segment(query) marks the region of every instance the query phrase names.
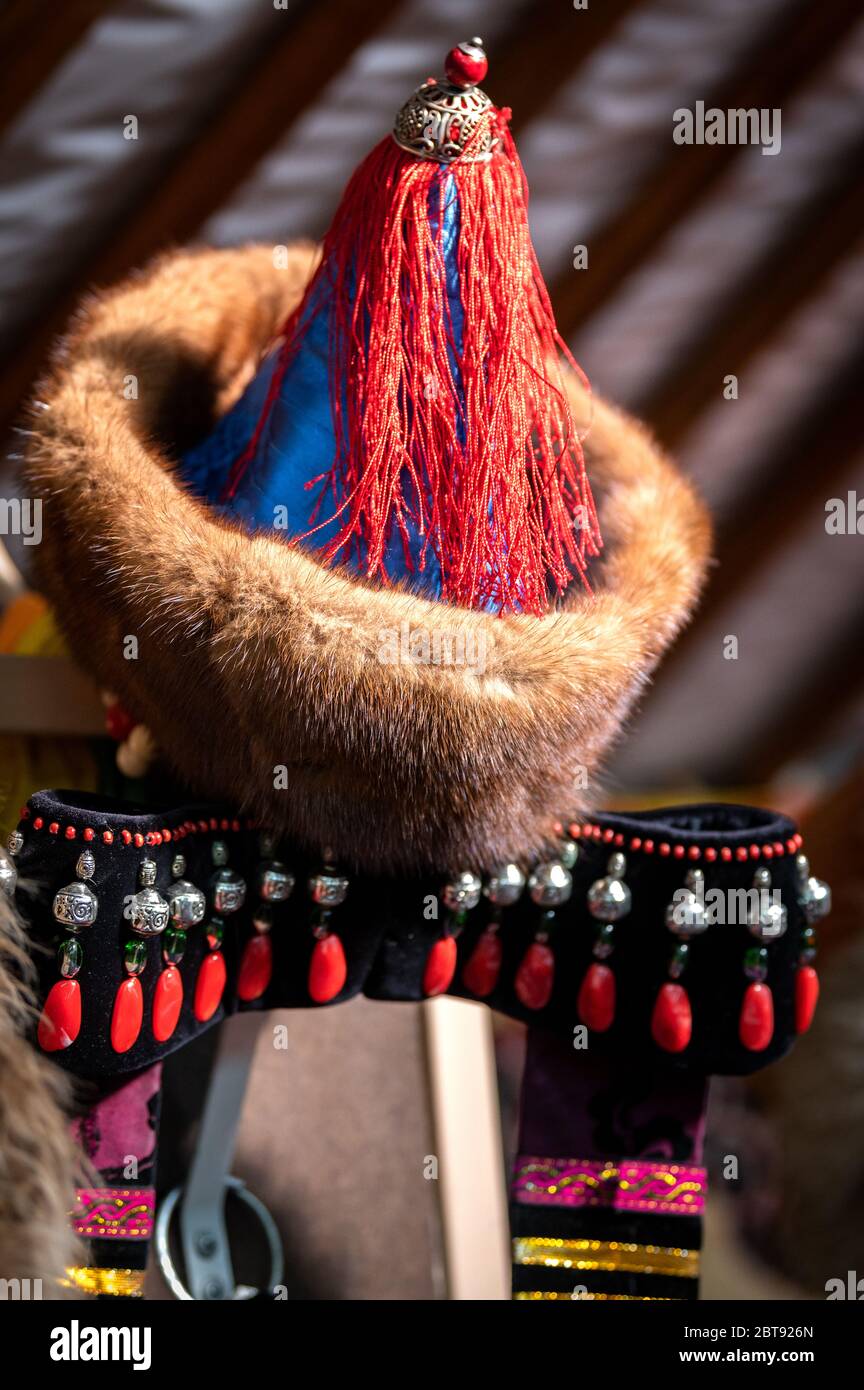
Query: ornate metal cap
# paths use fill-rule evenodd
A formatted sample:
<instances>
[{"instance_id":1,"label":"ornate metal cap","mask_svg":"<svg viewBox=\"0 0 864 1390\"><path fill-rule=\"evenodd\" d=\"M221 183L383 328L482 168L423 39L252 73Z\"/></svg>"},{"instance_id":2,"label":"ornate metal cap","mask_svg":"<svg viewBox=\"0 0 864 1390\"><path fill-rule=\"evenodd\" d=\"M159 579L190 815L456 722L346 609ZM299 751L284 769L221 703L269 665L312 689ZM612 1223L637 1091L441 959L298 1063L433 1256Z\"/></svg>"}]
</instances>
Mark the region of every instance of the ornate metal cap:
<instances>
[{"instance_id":1,"label":"ornate metal cap","mask_svg":"<svg viewBox=\"0 0 864 1390\"><path fill-rule=\"evenodd\" d=\"M476 84L485 76L488 66L481 39L475 38L450 50L445 63L445 79L430 79L418 87L398 113L392 135L399 146L417 157L447 164L462 156L474 163L489 160L500 140L495 122L490 118L495 109L490 99ZM463 153L471 143L471 155Z\"/></svg>"}]
</instances>

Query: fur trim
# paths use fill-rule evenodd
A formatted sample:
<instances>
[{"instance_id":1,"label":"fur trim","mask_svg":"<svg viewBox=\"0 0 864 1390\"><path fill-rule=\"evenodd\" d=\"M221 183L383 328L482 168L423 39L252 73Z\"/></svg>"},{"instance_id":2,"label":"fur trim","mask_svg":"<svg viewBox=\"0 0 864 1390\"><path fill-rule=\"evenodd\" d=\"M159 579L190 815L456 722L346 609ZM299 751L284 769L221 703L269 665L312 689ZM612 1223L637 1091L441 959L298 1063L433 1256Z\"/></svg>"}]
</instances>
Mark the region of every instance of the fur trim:
<instances>
[{"instance_id":1,"label":"fur trim","mask_svg":"<svg viewBox=\"0 0 864 1390\"><path fill-rule=\"evenodd\" d=\"M43 394L24 470L25 487L45 502L39 578L79 659L150 728L174 769L200 794L227 798L278 829L368 869L482 867L531 854L550 842L554 817L582 813L595 805L598 767L654 666L691 612L704 576L711 537L702 504L639 425L596 400L586 455L608 552L594 575L595 595L579 594L548 618L490 616L439 604L403 590L376 588L324 567L274 534L249 536L197 503L177 482L169 461L236 397L312 271L315 252L295 247L287 269L274 269L270 248L173 254L108 295L88 302ZM403 626L450 635L484 658L468 667L381 660L382 645ZM124 660L125 636L139 638L139 660ZM584 422L589 405L573 384L574 409ZM123 399L129 375L138 378L138 401ZM279 789L279 767L287 768L287 789Z\"/></svg>"},{"instance_id":2,"label":"fur trim","mask_svg":"<svg viewBox=\"0 0 864 1390\"><path fill-rule=\"evenodd\" d=\"M0 892L0 1108L0 1278L8 1281L41 1280L43 1298L65 1297L58 1281L68 1266L76 1263L81 1255L67 1216L74 1203L74 1177L83 1161L72 1139L67 1117L70 1107L70 1080L30 1044L25 1035L35 1017L32 990L34 974L24 927L7 895Z\"/></svg>"}]
</instances>

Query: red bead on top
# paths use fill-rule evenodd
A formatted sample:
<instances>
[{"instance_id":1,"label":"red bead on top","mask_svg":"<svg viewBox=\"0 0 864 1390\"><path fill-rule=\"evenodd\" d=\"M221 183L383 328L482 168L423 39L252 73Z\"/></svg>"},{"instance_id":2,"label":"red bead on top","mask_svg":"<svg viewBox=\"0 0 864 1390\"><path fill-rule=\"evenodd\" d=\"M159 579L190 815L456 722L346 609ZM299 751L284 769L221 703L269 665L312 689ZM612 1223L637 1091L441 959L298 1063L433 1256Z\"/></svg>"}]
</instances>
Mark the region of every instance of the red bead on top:
<instances>
[{"instance_id":1,"label":"red bead on top","mask_svg":"<svg viewBox=\"0 0 864 1390\"><path fill-rule=\"evenodd\" d=\"M445 60L445 75L451 85L461 88L468 88L476 85L484 79L488 70L488 63L480 40L475 38L470 42L461 44L449 51Z\"/></svg>"}]
</instances>

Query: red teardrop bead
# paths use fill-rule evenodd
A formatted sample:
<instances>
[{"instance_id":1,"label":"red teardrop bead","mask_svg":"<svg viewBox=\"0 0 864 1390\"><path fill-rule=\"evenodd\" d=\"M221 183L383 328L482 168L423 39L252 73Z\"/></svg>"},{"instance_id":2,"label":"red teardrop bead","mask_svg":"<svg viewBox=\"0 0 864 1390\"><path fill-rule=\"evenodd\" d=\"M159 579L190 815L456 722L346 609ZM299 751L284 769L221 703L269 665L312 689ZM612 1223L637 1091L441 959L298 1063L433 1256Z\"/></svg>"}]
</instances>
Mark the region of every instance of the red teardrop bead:
<instances>
[{"instance_id":1,"label":"red teardrop bead","mask_svg":"<svg viewBox=\"0 0 864 1390\"><path fill-rule=\"evenodd\" d=\"M774 1021L773 997L770 987L762 982L752 982L748 986L743 999L739 1020L739 1035L741 1043L750 1051L763 1051L770 1042L773 1034Z\"/></svg>"},{"instance_id":2,"label":"red teardrop bead","mask_svg":"<svg viewBox=\"0 0 864 1390\"><path fill-rule=\"evenodd\" d=\"M226 967L224 957L221 951L213 951L208 954L202 962L197 976L193 1006L196 1019L202 1022L208 1021L216 1011L221 1001L226 979Z\"/></svg>"},{"instance_id":3,"label":"red teardrop bead","mask_svg":"<svg viewBox=\"0 0 864 1390\"><path fill-rule=\"evenodd\" d=\"M316 941L310 963L308 981L308 993L315 1003L326 1003L333 999L343 989L347 976L347 964L341 940L337 933L329 933Z\"/></svg>"},{"instance_id":4,"label":"red teardrop bead","mask_svg":"<svg viewBox=\"0 0 864 1390\"><path fill-rule=\"evenodd\" d=\"M152 1031L156 1042L165 1042L173 1035L179 1018L183 1001L183 986L181 974L176 966L168 966L161 973L156 984L152 1009Z\"/></svg>"},{"instance_id":5,"label":"red teardrop bead","mask_svg":"<svg viewBox=\"0 0 864 1390\"><path fill-rule=\"evenodd\" d=\"M143 992L138 976L130 976L121 983L116 992L113 1009L110 1035L112 1047L116 1053L125 1053L133 1046L139 1036L143 1019Z\"/></svg>"},{"instance_id":6,"label":"red teardrop bead","mask_svg":"<svg viewBox=\"0 0 864 1390\"><path fill-rule=\"evenodd\" d=\"M516 995L525 1008L535 1010L543 1009L549 1001L554 983L555 960L552 949L544 943L535 941L528 948L517 970L514 985Z\"/></svg>"},{"instance_id":7,"label":"red teardrop bead","mask_svg":"<svg viewBox=\"0 0 864 1390\"><path fill-rule=\"evenodd\" d=\"M692 1032L692 1010L686 989L680 984L668 982L661 987L656 999L651 1022L651 1030L655 1043L666 1051L674 1053L683 1051L689 1044Z\"/></svg>"},{"instance_id":8,"label":"red teardrop bead","mask_svg":"<svg viewBox=\"0 0 864 1390\"><path fill-rule=\"evenodd\" d=\"M819 979L816 970L811 966L802 966L796 971L795 992L795 1022L796 1030L799 1034L807 1031L811 1025L819 996Z\"/></svg>"},{"instance_id":9,"label":"red teardrop bead","mask_svg":"<svg viewBox=\"0 0 864 1390\"><path fill-rule=\"evenodd\" d=\"M426 960L423 979L423 990L425 995L434 996L445 992L452 981L457 961L457 946L455 938L450 935L438 939L433 945Z\"/></svg>"},{"instance_id":10,"label":"red teardrop bead","mask_svg":"<svg viewBox=\"0 0 864 1390\"><path fill-rule=\"evenodd\" d=\"M53 985L45 1001L38 1025L37 1034L40 1047L47 1052L65 1049L76 1040L81 1024L81 993L78 981L71 979L61 979Z\"/></svg>"},{"instance_id":11,"label":"red teardrop bead","mask_svg":"<svg viewBox=\"0 0 864 1390\"><path fill-rule=\"evenodd\" d=\"M597 1032L605 1032L614 1021L616 1000L616 982L613 970L605 964L596 962L590 966L585 975L578 996L577 1007L580 1020L591 1030Z\"/></svg>"},{"instance_id":12,"label":"red teardrop bead","mask_svg":"<svg viewBox=\"0 0 864 1390\"><path fill-rule=\"evenodd\" d=\"M239 998L245 1002L253 1001L261 997L269 984L272 974L273 955L271 941L269 935L256 935L248 941L243 954L238 980L237 991Z\"/></svg>"},{"instance_id":13,"label":"red teardrop bead","mask_svg":"<svg viewBox=\"0 0 864 1390\"><path fill-rule=\"evenodd\" d=\"M478 998L484 998L490 995L496 987L501 969L503 951L500 934L488 928L482 933L462 971L462 980L465 987Z\"/></svg>"}]
</instances>

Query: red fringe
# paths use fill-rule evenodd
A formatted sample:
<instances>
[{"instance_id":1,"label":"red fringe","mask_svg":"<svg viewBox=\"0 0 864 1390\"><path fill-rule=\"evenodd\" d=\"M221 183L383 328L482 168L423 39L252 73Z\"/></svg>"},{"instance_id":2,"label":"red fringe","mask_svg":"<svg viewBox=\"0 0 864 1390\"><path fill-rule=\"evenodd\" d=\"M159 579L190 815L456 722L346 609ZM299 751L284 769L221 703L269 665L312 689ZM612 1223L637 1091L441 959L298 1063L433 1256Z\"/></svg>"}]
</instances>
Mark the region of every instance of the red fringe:
<instances>
[{"instance_id":1,"label":"red fringe","mask_svg":"<svg viewBox=\"0 0 864 1390\"><path fill-rule=\"evenodd\" d=\"M384 553L394 534L401 535L407 561L411 525L425 537L420 570L430 546L440 565L443 598L466 606L543 614L577 574L587 586L586 565L602 546L579 437L571 418L560 367L560 355L583 378L556 330L549 298L529 235L526 180L511 137L499 117L500 148L487 163L460 159L445 167L404 153L388 135L353 175L324 243L322 262L301 304L286 324L284 345L258 426L249 445L232 469L225 496L231 498L256 451L266 419L313 314L331 302L330 371L336 452L321 500L332 494L335 512L307 532L307 537L344 513L344 522L323 553L327 562L364 555L367 574L388 582ZM444 203L447 176L453 175L459 202L458 272L463 314L460 352L456 350L446 290L441 215L430 221L429 190L437 180ZM459 362L455 381L447 346Z\"/></svg>"}]
</instances>

